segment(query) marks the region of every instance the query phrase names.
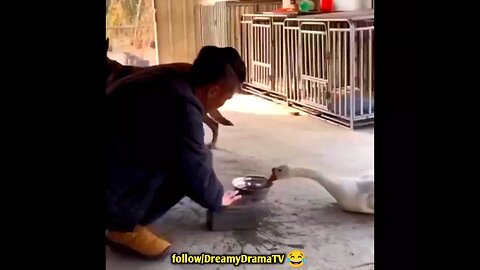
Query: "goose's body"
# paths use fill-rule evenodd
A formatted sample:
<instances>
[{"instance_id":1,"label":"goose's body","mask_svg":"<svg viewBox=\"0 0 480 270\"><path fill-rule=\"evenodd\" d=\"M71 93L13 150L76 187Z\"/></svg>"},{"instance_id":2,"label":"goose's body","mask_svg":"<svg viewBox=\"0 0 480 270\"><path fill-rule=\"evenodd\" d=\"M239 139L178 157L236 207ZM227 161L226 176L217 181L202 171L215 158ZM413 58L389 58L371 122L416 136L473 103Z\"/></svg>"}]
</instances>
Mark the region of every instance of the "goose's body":
<instances>
[{"instance_id":1,"label":"goose's body","mask_svg":"<svg viewBox=\"0 0 480 270\"><path fill-rule=\"evenodd\" d=\"M374 214L374 179L373 175L366 175L356 178L346 178L330 179L324 176L315 170L295 167L291 167L283 165L272 169L272 173L271 180L281 179L295 177L304 177L314 180L324 187L331 196L334 197L340 207L345 211L369 214Z\"/></svg>"}]
</instances>

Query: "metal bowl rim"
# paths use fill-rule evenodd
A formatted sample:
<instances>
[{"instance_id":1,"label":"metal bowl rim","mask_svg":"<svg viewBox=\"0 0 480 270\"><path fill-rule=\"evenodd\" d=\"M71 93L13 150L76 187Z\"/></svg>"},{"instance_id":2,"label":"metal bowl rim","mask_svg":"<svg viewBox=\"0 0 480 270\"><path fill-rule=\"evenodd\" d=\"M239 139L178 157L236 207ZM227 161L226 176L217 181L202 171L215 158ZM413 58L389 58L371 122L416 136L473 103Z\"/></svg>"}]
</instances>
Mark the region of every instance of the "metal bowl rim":
<instances>
[{"instance_id":1,"label":"metal bowl rim","mask_svg":"<svg viewBox=\"0 0 480 270\"><path fill-rule=\"evenodd\" d=\"M255 189L255 191L259 191L261 190L268 189L272 186L273 182L269 181L267 177L263 175L248 175L246 176L238 177L232 180L232 184L235 189L240 190L246 190L246 189L238 187L239 186L235 185L235 182L242 180L240 179L250 178L248 177L255 178L260 178L265 180L268 184L265 186L261 188L257 189Z\"/></svg>"}]
</instances>

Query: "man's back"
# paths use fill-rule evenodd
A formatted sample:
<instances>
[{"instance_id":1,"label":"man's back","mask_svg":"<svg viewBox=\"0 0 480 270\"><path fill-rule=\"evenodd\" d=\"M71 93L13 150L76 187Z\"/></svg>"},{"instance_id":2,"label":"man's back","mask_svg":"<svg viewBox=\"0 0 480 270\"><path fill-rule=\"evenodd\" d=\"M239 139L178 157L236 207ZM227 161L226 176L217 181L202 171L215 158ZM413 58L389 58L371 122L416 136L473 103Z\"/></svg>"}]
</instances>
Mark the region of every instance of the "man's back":
<instances>
[{"instance_id":1,"label":"man's back","mask_svg":"<svg viewBox=\"0 0 480 270\"><path fill-rule=\"evenodd\" d=\"M175 150L175 143L184 122L202 123L203 112L200 104L196 99L192 90L186 79L186 73L168 65L149 68L120 80L109 88L110 93L107 97L107 120L109 132L109 138L114 138L109 152L113 155L112 157L144 166L154 165L158 166L166 161L165 154ZM203 137L203 126L191 126L193 130Z\"/></svg>"},{"instance_id":2,"label":"man's back","mask_svg":"<svg viewBox=\"0 0 480 270\"><path fill-rule=\"evenodd\" d=\"M188 63L175 63L158 65L147 67L142 67L130 66L122 65L115 61L113 61L107 58L107 90L106 92L108 96L114 88L115 89L117 84L126 77L135 74L146 72L146 74L156 73L155 74L161 73L166 74L173 74L177 77L187 77L192 65Z\"/></svg>"}]
</instances>

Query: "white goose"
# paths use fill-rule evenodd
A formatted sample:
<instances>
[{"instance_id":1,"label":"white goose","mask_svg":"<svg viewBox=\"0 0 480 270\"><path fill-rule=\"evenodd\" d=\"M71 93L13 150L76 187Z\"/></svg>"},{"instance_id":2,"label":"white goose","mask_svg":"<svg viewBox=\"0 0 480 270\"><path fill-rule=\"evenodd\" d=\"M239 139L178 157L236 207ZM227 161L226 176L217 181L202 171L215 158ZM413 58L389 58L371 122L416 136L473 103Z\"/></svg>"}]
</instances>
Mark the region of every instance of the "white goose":
<instances>
[{"instance_id":1,"label":"white goose","mask_svg":"<svg viewBox=\"0 0 480 270\"><path fill-rule=\"evenodd\" d=\"M368 214L374 214L374 179L373 174L369 175L364 175L357 178L340 178L336 180L329 179L318 172L311 169L282 165L272 169L271 181L294 177L300 177L309 178L315 180L327 190L332 197L334 197L338 204L344 211Z\"/></svg>"}]
</instances>

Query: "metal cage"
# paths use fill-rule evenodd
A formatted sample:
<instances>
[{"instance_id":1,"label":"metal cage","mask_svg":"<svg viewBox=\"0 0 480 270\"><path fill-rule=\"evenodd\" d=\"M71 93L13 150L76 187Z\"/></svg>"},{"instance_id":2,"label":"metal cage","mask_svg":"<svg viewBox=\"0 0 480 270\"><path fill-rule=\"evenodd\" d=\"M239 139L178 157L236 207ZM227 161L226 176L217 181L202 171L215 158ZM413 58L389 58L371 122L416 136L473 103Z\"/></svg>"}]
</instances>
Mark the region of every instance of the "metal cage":
<instances>
[{"instance_id":1,"label":"metal cage","mask_svg":"<svg viewBox=\"0 0 480 270\"><path fill-rule=\"evenodd\" d=\"M372 10L357 11L290 17L283 15L247 14L242 16L242 44L241 52L247 65L248 75L245 90L286 100L290 105L301 108L318 115L327 120L352 128L373 124L374 116L374 41L374 15Z\"/></svg>"},{"instance_id":2,"label":"metal cage","mask_svg":"<svg viewBox=\"0 0 480 270\"><path fill-rule=\"evenodd\" d=\"M372 124L374 117L374 72L373 68L374 54L373 44L374 34L374 17L373 10L365 10L298 17L299 44L298 53L299 84L297 98L293 102L298 102L302 105L321 112L323 117L352 128Z\"/></svg>"}]
</instances>

